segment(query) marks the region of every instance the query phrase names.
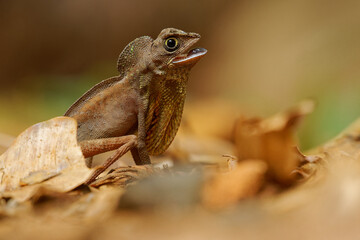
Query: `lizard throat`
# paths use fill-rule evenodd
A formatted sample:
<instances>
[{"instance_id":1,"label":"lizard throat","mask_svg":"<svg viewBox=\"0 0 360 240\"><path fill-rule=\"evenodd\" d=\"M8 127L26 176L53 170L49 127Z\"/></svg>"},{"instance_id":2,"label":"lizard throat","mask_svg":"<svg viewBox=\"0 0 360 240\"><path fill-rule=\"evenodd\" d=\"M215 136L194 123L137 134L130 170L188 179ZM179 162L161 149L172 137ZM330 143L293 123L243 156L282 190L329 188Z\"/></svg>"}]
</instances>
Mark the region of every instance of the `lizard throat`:
<instances>
[{"instance_id":1,"label":"lizard throat","mask_svg":"<svg viewBox=\"0 0 360 240\"><path fill-rule=\"evenodd\" d=\"M175 136L179 127L181 120L186 93L186 82L175 79L164 79L160 84L160 91L156 94L149 96L149 106L146 118L146 146L147 150L150 155L158 155L164 152L169 147Z\"/></svg>"}]
</instances>

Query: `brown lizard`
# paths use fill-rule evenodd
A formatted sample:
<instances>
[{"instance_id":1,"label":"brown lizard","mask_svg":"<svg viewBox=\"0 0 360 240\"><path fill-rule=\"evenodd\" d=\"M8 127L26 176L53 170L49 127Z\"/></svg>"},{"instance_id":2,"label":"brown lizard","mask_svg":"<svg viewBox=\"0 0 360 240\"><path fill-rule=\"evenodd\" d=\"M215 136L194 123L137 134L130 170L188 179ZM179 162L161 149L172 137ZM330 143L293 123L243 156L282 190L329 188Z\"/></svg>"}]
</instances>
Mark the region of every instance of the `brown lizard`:
<instances>
[{"instance_id":1,"label":"brown lizard","mask_svg":"<svg viewBox=\"0 0 360 240\"><path fill-rule=\"evenodd\" d=\"M120 55L117 64L120 75L104 80L97 84L76 101L67 111L65 115L76 119L78 124L77 139L81 147L83 154L87 159L87 166L92 167L89 158L97 154L117 149L113 156L106 160L104 164L95 170L86 183L90 184L100 174L124 154L130 150L134 160L137 165L151 164L149 155L157 155L163 153L174 139L180 124L186 93L186 88L189 72L198 60L206 54L207 50L203 48L190 49L200 38L200 34L187 32L172 28L163 29L155 40L148 36L139 37L127 45Z\"/></svg>"}]
</instances>

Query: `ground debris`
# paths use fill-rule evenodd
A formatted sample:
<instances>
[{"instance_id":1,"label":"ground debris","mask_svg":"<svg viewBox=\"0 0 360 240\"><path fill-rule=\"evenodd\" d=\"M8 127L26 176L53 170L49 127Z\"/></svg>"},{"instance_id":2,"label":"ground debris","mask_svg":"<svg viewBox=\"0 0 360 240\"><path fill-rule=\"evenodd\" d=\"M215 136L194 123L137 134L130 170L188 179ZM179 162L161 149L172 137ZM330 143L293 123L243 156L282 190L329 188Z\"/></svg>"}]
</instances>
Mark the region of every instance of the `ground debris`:
<instances>
[{"instance_id":1,"label":"ground debris","mask_svg":"<svg viewBox=\"0 0 360 240\"><path fill-rule=\"evenodd\" d=\"M0 238L19 239L48 239L53 236L63 239L139 239L143 238L160 239L216 239L241 237L247 239L281 239L288 235L290 239L333 239L354 239L358 232L355 222L359 222L360 202L360 120L334 139L319 147L305 153L299 150L295 136L297 122L311 112L313 106L311 102L305 102L292 109L266 119L250 118L229 119L228 125L236 122L232 141L227 137L210 137L203 141L206 130L204 126L200 137L190 131L181 133L167 153L153 159L154 165L117 167L103 174L89 186L82 184L93 170L87 168L76 142L76 128L71 118L56 118L35 126L24 132L0 158L3 189L0 200ZM52 141L35 141L40 135L43 140L47 135ZM20 148L26 151L15 154ZM25 165L27 170L18 170ZM315 231L315 227L323 230Z\"/></svg>"}]
</instances>

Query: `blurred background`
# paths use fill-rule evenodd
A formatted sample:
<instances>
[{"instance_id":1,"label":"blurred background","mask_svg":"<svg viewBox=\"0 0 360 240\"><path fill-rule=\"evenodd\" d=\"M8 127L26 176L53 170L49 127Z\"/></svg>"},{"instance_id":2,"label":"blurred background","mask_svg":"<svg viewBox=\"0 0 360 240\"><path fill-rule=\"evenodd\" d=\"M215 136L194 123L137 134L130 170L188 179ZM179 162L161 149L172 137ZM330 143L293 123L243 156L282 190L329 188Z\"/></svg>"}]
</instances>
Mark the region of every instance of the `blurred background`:
<instances>
[{"instance_id":1,"label":"blurred background","mask_svg":"<svg viewBox=\"0 0 360 240\"><path fill-rule=\"evenodd\" d=\"M249 116L268 116L291 106L303 99L311 98L317 102L317 109L304 123L299 134L303 149L315 146L334 136L360 115L360 67L360 1L352 0L337 1L311 0L236 1L232 0L175 1L155 0L150 1L86 0L37 0L33 1L19 0L0 0L0 132L15 136L32 124L63 114L74 101L97 82L117 74L116 67L117 57L127 43L140 36L149 35L155 38L164 27L175 27L187 31L197 32L203 35L199 45L208 49L208 55L193 69L189 84L189 97L186 103L201 102L205 105L213 99L218 99L236 107L240 113Z\"/></svg>"}]
</instances>

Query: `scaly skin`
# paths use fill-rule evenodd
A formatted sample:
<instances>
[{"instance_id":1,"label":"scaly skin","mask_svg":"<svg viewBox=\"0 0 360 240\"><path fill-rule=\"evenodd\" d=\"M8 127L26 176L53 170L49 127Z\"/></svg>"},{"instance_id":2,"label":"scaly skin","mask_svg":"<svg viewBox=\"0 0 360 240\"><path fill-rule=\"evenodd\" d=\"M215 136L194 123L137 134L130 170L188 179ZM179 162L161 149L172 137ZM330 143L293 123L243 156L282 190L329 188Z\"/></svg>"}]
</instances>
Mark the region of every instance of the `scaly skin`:
<instances>
[{"instance_id":1,"label":"scaly skin","mask_svg":"<svg viewBox=\"0 0 360 240\"><path fill-rule=\"evenodd\" d=\"M65 115L76 119L78 123L77 137L85 157L89 157L106 151L119 149L87 182L90 183L103 171L130 149L136 165L150 164L149 155L157 155L162 153L166 150L173 140L180 124L186 93L186 88L189 72L199 59L207 52L201 48L189 51L191 47L199 40L200 35L195 33L189 33L173 28L168 28L161 31L158 37L154 40L147 36L140 37L128 44L119 56L118 67L120 75L105 80L96 85L86 93L69 108Z\"/></svg>"}]
</instances>

